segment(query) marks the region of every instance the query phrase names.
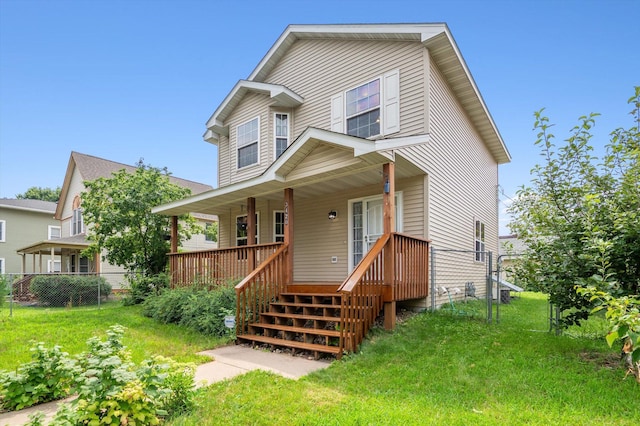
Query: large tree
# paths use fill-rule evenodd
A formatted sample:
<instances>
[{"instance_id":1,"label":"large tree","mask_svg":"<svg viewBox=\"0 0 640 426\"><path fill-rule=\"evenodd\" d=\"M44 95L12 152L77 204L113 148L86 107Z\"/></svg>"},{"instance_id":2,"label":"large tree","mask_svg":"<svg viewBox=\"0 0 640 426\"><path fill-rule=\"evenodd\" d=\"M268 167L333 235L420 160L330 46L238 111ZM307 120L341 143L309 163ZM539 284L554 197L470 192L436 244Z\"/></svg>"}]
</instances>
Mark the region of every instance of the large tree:
<instances>
[{"instance_id":1,"label":"large tree","mask_svg":"<svg viewBox=\"0 0 640 426\"><path fill-rule=\"evenodd\" d=\"M61 188L59 187L55 188L55 189L43 187L38 187L34 186L27 189L24 193L15 195L17 199L33 199L54 202L58 202L60 196Z\"/></svg>"},{"instance_id":2,"label":"large tree","mask_svg":"<svg viewBox=\"0 0 640 426\"><path fill-rule=\"evenodd\" d=\"M564 312L562 326L577 323L588 316L593 302L576 292L576 287L594 283L593 277L598 276L601 289L614 296L640 293L640 142L640 87L636 87L634 96L628 100L632 108L633 125L627 129L620 128L613 131L601 159L595 156L591 132L598 114L581 117L580 124L573 128L570 136L561 143L556 143L548 118L542 115L542 111L536 113L535 128L538 132L536 142L544 161L532 169L532 183L520 189L509 211L515 217L509 227L529 247L520 260L516 273L533 289L548 293L551 302Z\"/></svg>"},{"instance_id":3,"label":"large tree","mask_svg":"<svg viewBox=\"0 0 640 426\"><path fill-rule=\"evenodd\" d=\"M92 242L86 254L94 254L105 250L104 258L111 263L124 267L130 272L141 273L146 276L151 276L165 271L167 260L166 256L170 249L169 237L171 229L170 217L151 213L152 207L165 203L181 199L191 194L190 190L171 183L166 168L161 169L145 165L141 160L132 174L124 169L114 173L108 178L99 178L93 181L85 182L86 191L81 194L83 214L87 229L87 237ZM190 238L191 234L202 231L190 215L180 217L179 234L180 241Z\"/></svg>"}]
</instances>

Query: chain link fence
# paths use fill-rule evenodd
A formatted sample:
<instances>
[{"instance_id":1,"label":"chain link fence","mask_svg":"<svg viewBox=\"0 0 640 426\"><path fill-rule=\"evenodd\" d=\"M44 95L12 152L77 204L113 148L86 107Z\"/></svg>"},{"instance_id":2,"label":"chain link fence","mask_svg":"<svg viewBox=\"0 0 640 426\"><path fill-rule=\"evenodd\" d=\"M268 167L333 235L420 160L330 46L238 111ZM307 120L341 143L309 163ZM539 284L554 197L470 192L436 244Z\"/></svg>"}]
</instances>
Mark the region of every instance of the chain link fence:
<instances>
[{"instance_id":1,"label":"chain link fence","mask_svg":"<svg viewBox=\"0 0 640 426\"><path fill-rule=\"evenodd\" d=\"M441 308L450 310L457 314L475 317L485 317L488 323L500 321L500 304L509 303L511 298L511 290L502 284L505 283L495 276L493 253L489 251L480 251L433 248L431 252L431 309Z\"/></svg>"},{"instance_id":2,"label":"chain link fence","mask_svg":"<svg viewBox=\"0 0 640 426\"><path fill-rule=\"evenodd\" d=\"M125 273L75 273L71 274L59 273L47 274L30 273L26 274L0 274L0 309L8 312L11 317L21 308L25 307L44 308L60 308L93 307L99 309L102 304L109 301L118 300L127 287Z\"/></svg>"}]
</instances>

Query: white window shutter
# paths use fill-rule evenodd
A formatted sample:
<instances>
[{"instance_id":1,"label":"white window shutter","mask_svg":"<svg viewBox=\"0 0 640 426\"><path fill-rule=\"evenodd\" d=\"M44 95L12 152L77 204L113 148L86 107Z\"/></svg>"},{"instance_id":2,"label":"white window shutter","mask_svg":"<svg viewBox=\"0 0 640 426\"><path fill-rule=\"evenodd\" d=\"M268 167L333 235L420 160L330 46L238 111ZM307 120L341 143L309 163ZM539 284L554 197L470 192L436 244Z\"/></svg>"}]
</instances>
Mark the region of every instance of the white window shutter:
<instances>
[{"instance_id":1,"label":"white window shutter","mask_svg":"<svg viewBox=\"0 0 640 426\"><path fill-rule=\"evenodd\" d=\"M331 101L331 130L335 132L344 133L344 107L343 94L342 93L332 96Z\"/></svg>"},{"instance_id":2,"label":"white window shutter","mask_svg":"<svg viewBox=\"0 0 640 426\"><path fill-rule=\"evenodd\" d=\"M383 126L382 133L385 135L400 132L400 124L399 99L400 95L399 90L399 69L383 74L383 109L382 122Z\"/></svg>"}]
</instances>

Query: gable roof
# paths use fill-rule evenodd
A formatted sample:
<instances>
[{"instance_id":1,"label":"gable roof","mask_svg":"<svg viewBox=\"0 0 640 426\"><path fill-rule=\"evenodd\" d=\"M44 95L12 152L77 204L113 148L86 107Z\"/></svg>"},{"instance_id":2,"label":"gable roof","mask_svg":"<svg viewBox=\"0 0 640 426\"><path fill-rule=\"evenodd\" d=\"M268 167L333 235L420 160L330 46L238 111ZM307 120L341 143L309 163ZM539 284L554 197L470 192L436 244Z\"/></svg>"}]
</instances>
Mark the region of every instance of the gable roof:
<instances>
[{"instance_id":1,"label":"gable roof","mask_svg":"<svg viewBox=\"0 0 640 426\"><path fill-rule=\"evenodd\" d=\"M423 23L421 24L346 24L324 25L289 25L248 77L246 81L263 83L273 69L297 40L306 39L378 40L418 41L427 48L444 77L496 160L500 164L509 162L512 158L493 120L457 46L446 24L442 23ZM221 128L213 126L221 124L218 115L230 105L237 96L237 84L207 123L207 131L204 136L205 140L214 143Z\"/></svg>"},{"instance_id":2,"label":"gable roof","mask_svg":"<svg viewBox=\"0 0 640 426\"><path fill-rule=\"evenodd\" d=\"M56 212L56 203L47 201L31 199L18 199L0 198L0 207L5 208L25 211L29 211L41 213L48 213L52 215Z\"/></svg>"},{"instance_id":3,"label":"gable roof","mask_svg":"<svg viewBox=\"0 0 640 426\"><path fill-rule=\"evenodd\" d=\"M74 170L77 170L83 181L91 181L101 177L108 178L114 173L123 169L130 173L136 172L137 167L93 156L72 151L70 157L61 191L60 199L55 212L55 218L61 219L62 210L67 197L71 180ZM172 176L169 176L169 181L173 183L191 190L192 194L197 194L211 190L212 186Z\"/></svg>"}]
</instances>

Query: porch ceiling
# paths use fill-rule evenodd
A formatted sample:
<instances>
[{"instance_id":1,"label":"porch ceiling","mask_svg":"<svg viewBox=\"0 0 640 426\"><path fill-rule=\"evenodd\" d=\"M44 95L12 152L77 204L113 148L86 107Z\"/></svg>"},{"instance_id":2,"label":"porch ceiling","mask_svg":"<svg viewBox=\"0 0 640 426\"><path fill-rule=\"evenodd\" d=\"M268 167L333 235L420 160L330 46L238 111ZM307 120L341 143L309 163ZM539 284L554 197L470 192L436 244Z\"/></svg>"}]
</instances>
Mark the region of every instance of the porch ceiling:
<instances>
[{"instance_id":1,"label":"porch ceiling","mask_svg":"<svg viewBox=\"0 0 640 426\"><path fill-rule=\"evenodd\" d=\"M226 212L230 206L246 203L247 198L252 197L264 200L282 200L284 188L292 188L296 198L309 198L381 183L382 164L392 162L396 164L395 172L396 180L426 173L399 155L395 155L389 152L376 150L376 142L361 139L312 128L298 140L264 173L258 177L190 197L186 199L154 208L152 212L167 215L179 215L190 213L222 214Z\"/></svg>"}]
</instances>

